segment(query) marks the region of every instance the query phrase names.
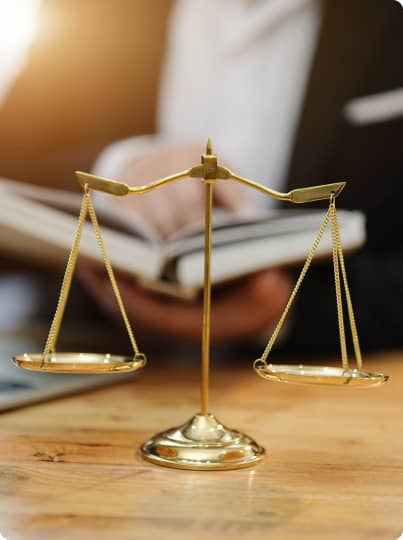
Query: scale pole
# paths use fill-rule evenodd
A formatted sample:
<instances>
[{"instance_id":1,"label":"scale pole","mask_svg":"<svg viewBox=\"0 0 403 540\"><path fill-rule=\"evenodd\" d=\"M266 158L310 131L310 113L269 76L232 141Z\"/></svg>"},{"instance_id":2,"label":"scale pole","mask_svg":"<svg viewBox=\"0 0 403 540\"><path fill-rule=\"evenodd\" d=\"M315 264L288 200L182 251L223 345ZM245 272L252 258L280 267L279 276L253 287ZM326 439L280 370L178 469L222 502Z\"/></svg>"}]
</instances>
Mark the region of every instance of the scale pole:
<instances>
[{"instance_id":1,"label":"scale pole","mask_svg":"<svg viewBox=\"0 0 403 540\"><path fill-rule=\"evenodd\" d=\"M213 192L213 184L215 180L204 180L205 184L205 234L204 257L204 280L203 303L202 347L202 362L201 385L201 413L205 415L208 411L209 370L210 360L210 332L211 310L211 255L212 233L212 214Z\"/></svg>"}]
</instances>

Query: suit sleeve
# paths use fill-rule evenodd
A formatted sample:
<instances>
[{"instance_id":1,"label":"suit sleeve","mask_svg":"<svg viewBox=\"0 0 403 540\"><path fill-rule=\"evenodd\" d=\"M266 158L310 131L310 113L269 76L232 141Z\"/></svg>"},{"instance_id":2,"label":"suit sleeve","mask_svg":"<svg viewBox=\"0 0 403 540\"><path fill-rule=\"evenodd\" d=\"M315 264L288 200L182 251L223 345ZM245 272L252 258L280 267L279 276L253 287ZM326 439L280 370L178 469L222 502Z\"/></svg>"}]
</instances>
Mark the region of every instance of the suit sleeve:
<instances>
[{"instance_id":1,"label":"suit sleeve","mask_svg":"<svg viewBox=\"0 0 403 540\"><path fill-rule=\"evenodd\" d=\"M382 212L378 210L374 215L368 217L368 243L361 250L346 258L346 268L360 340L363 351L397 348L403 348L403 244L400 212L391 205ZM330 353L339 351L339 340L333 266L327 263L314 266L306 277L296 302L293 320L286 342L287 349L312 353ZM350 326L345 312L346 336L350 336Z\"/></svg>"}]
</instances>

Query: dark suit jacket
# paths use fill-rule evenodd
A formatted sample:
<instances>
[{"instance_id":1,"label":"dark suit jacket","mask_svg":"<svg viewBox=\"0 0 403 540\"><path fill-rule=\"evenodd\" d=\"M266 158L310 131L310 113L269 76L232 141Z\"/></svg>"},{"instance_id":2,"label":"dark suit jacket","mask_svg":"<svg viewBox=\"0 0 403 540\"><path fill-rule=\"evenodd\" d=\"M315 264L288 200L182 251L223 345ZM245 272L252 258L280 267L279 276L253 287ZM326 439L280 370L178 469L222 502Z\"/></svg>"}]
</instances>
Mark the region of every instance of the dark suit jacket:
<instances>
[{"instance_id":1,"label":"dark suit jacket","mask_svg":"<svg viewBox=\"0 0 403 540\"><path fill-rule=\"evenodd\" d=\"M364 210L367 218L368 241L365 247L349 258L347 268L363 349L403 346L403 248L401 218L403 195L403 117L368 125L350 125L343 112L344 106L353 98L376 94L403 86L403 10L396 0L327 0L324 5L324 14L321 32L288 175L288 186L293 187L320 184L337 179L347 179L347 187L337 201L339 207ZM338 344L338 335L334 286L330 265L318 265L308 274L297 302L293 328L287 343L297 349L324 351L332 349Z\"/></svg>"}]
</instances>

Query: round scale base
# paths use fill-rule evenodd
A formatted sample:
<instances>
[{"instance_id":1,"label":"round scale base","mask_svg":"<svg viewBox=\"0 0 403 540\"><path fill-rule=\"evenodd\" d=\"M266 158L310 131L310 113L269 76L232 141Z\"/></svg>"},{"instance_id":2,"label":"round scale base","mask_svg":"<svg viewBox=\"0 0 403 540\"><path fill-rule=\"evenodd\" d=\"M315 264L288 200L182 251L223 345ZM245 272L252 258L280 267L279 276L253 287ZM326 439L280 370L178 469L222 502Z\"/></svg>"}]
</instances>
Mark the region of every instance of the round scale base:
<instances>
[{"instance_id":1,"label":"round scale base","mask_svg":"<svg viewBox=\"0 0 403 540\"><path fill-rule=\"evenodd\" d=\"M381 385L388 381L388 376L381 373L369 372L357 369L352 369L340 367L319 366L311 365L294 365L266 364L260 360L254 363L254 368L257 374L263 378L270 381L287 383L332 386L348 385L353 387L362 388L372 387Z\"/></svg>"},{"instance_id":2,"label":"round scale base","mask_svg":"<svg viewBox=\"0 0 403 540\"><path fill-rule=\"evenodd\" d=\"M211 414L204 414L198 413L182 426L157 434L141 446L141 454L144 459L157 465L188 470L227 470L243 468L254 465L262 459L265 453L264 448L260 447L253 439L235 430L229 429L224 426Z\"/></svg>"},{"instance_id":3,"label":"round scale base","mask_svg":"<svg viewBox=\"0 0 403 540\"><path fill-rule=\"evenodd\" d=\"M128 372L135 371L143 367L146 362L145 357L142 353L134 357L130 357L107 354L91 353L78 353L63 352L61 353L53 353L45 358L43 354L34 354L26 353L19 355L13 357L13 362L20 368L32 371L38 371L56 373L99 374Z\"/></svg>"}]
</instances>

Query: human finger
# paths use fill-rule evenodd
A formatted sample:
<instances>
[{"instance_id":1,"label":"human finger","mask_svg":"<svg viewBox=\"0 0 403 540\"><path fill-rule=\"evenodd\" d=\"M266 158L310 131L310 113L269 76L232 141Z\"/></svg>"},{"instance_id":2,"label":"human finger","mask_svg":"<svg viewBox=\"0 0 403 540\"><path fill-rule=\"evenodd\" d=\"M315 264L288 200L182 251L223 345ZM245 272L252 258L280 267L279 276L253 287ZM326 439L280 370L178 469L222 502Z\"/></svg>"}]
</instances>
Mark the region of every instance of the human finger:
<instances>
[{"instance_id":1,"label":"human finger","mask_svg":"<svg viewBox=\"0 0 403 540\"><path fill-rule=\"evenodd\" d=\"M230 339L239 339L255 336L272 325L277 321L289 295L290 285L287 278L276 272L269 272L253 276L242 285L227 293L213 302L211 320L211 335L212 341L218 342ZM184 339L195 341L200 339L202 326L202 303L198 301L192 302L184 302L168 299L147 293L122 281L120 285L122 293L133 317L137 317L150 327Z\"/></svg>"}]
</instances>

